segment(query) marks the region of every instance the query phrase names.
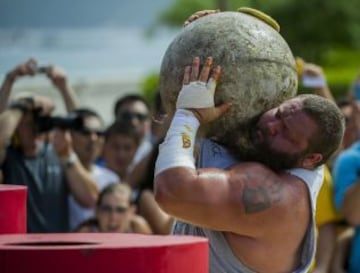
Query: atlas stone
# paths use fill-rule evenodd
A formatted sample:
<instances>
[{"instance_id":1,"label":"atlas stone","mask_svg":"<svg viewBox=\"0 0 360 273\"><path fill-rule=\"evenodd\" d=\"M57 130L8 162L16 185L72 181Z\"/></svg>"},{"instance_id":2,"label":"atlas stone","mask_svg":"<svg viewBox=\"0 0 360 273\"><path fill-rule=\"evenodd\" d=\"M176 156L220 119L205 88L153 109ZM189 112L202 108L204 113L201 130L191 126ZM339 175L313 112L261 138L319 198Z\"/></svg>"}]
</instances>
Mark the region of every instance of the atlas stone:
<instances>
[{"instance_id":1,"label":"atlas stone","mask_svg":"<svg viewBox=\"0 0 360 273\"><path fill-rule=\"evenodd\" d=\"M288 45L281 35L272 27L257 17L239 12L221 12L202 17L186 26L174 39L166 51L162 61L160 76L160 91L165 107L170 114L174 112L177 96L181 88L185 65L190 65L194 56L199 56L202 64L208 56L212 56L214 60L214 65L221 65L222 71L215 97L215 103L229 102L233 104L230 111L225 114L222 118L209 125L204 132L207 136L214 136L226 143L226 134L230 131L236 129L238 124L244 122L294 96L297 91L297 76L294 57Z\"/></svg>"}]
</instances>

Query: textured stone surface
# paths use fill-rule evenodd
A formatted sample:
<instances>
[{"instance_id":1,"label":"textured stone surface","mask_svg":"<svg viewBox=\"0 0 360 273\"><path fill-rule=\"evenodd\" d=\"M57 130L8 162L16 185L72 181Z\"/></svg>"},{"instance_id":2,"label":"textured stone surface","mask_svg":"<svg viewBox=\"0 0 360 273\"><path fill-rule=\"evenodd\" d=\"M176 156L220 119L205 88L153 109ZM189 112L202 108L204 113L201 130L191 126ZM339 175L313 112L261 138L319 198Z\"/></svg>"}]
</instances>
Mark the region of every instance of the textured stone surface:
<instances>
[{"instance_id":1,"label":"textured stone surface","mask_svg":"<svg viewBox=\"0 0 360 273\"><path fill-rule=\"evenodd\" d=\"M209 126L206 130L207 134L226 141L226 133L235 128L238 123L246 120L266 110L295 95L297 88L297 77L294 58L291 51L282 36L271 27L262 21L250 15L237 12L223 12L203 17L186 26L175 38L168 48L162 60L160 79L160 91L166 107L168 111L173 112L177 96L181 88L185 65L190 65L194 56L200 56L202 64L208 55L214 57L214 65L221 65L222 73L214 102L219 103L224 101L233 103L232 109L220 119Z\"/></svg>"}]
</instances>

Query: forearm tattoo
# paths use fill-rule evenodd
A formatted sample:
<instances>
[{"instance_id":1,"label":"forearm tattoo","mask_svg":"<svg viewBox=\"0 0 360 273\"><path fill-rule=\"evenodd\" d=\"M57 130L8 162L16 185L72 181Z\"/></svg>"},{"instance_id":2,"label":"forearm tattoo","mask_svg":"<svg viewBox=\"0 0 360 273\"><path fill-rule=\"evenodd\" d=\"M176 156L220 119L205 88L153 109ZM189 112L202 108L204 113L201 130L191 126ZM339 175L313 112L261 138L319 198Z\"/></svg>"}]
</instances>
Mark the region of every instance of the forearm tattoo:
<instances>
[{"instance_id":1,"label":"forearm tattoo","mask_svg":"<svg viewBox=\"0 0 360 273\"><path fill-rule=\"evenodd\" d=\"M274 179L273 177L265 176L259 181L255 181L251 174L246 174L245 183L244 188L242 194L242 200L246 214L250 214L260 212L265 210L271 207L277 203L281 200L282 194L284 188L284 184L278 179ZM256 179L258 180L258 176Z\"/></svg>"}]
</instances>

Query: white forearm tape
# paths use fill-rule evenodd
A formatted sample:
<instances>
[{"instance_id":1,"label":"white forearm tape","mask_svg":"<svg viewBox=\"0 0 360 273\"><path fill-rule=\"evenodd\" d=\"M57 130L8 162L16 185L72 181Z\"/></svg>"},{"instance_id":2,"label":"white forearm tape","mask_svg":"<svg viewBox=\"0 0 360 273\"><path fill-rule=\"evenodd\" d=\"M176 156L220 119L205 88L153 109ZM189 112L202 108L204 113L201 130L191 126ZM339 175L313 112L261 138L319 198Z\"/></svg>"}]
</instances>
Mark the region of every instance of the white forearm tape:
<instances>
[{"instance_id":1,"label":"white forearm tape","mask_svg":"<svg viewBox=\"0 0 360 273\"><path fill-rule=\"evenodd\" d=\"M159 147L159 153L155 167L155 176L167 169L177 167L187 167L195 169L194 149L196 136L197 131L200 125L198 120L191 111L183 109L178 109L176 111L163 143Z\"/></svg>"},{"instance_id":2,"label":"white forearm tape","mask_svg":"<svg viewBox=\"0 0 360 273\"><path fill-rule=\"evenodd\" d=\"M194 108L203 108L214 107L214 95L216 87L216 81L210 78L207 83L199 81L191 82L183 86L178 96L176 106L177 109Z\"/></svg>"}]
</instances>

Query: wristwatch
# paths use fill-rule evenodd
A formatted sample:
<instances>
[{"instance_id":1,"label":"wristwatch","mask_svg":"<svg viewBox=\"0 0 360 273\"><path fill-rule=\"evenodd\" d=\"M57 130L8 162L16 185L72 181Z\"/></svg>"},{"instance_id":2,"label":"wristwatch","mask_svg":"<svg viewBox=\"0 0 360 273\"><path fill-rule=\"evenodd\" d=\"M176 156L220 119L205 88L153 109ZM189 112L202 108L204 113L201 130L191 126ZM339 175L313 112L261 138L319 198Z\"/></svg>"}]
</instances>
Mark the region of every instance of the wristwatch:
<instances>
[{"instance_id":1,"label":"wristwatch","mask_svg":"<svg viewBox=\"0 0 360 273\"><path fill-rule=\"evenodd\" d=\"M62 158L60 159L62 166L66 169L67 169L71 168L78 159L78 157L75 152L72 152L68 157Z\"/></svg>"}]
</instances>

